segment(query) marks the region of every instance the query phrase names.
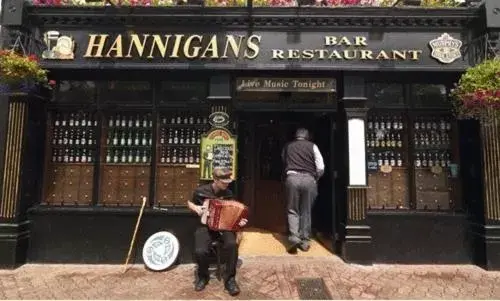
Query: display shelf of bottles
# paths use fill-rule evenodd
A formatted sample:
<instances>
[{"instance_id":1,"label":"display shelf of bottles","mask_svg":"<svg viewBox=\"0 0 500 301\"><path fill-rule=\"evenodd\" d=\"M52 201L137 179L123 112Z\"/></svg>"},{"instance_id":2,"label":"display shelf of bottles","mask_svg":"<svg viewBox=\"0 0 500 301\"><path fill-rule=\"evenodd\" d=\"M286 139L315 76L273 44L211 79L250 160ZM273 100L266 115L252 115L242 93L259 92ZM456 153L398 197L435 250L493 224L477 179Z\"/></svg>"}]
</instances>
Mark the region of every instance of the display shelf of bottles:
<instances>
[{"instance_id":1,"label":"display shelf of bottles","mask_svg":"<svg viewBox=\"0 0 500 301\"><path fill-rule=\"evenodd\" d=\"M151 114L146 114L142 115L138 114L133 115L117 114L109 117L107 122L106 135L106 139L104 147L105 153L104 163L109 164L148 164L151 162L152 148L152 118Z\"/></svg>"},{"instance_id":2,"label":"display shelf of bottles","mask_svg":"<svg viewBox=\"0 0 500 301\"><path fill-rule=\"evenodd\" d=\"M200 163L200 146L202 134L208 130L209 126L207 117L202 114L195 114L186 112L185 114L178 113L167 116L162 116L160 119L158 143L158 163L162 166L169 166L194 164L195 165Z\"/></svg>"},{"instance_id":3,"label":"display shelf of bottles","mask_svg":"<svg viewBox=\"0 0 500 301\"><path fill-rule=\"evenodd\" d=\"M41 204L51 205L72 206L81 206L90 205L92 201L92 197L94 166L97 142L97 119L94 113L79 111L77 112L51 112L49 115L48 140L49 156L47 159L47 167L45 177L44 199Z\"/></svg>"},{"instance_id":4,"label":"display shelf of bottles","mask_svg":"<svg viewBox=\"0 0 500 301\"><path fill-rule=\"evenodd\" d=\"M403 116L393 115L389 115L371 114L367 120L366 142L368 175L368 186L370 187L367 192L368 206L371 209L396 209L409 208L408 169L406 135L406 120Z\"/></svg>"},{"instance_id":5,"label":"display shelf of bottles","mask_svg":"<svg viewBox=\"0 0 500 301\"><path fill-rule=\"evenodd\" d=\"M452 120L450 116L429 115L416 117L413 123L413 145L414 143L413 163L415 171L415 185L416 191L415 195L416 209L431 210L446 210L450 209L454 206L455 192L456 187L454 178L457 178L456 172L452 170L455 164L452 163L453 153L452 141L454 136L453 131Z\"/></svg>"},{"instance_id":6,"label":"display shelf of bottles","mask_svg":"<svg viewBox=\"0 0 500 301\"><path fill-rule=\"evenodd\" d=\"M109 115L104 123L103 134L103 145L102 149L103 157L100 177L99 206L141 206L141 196L149 196L150 179L153 139L153 121L151 113L124 113L122 112Z\"/></svg>"}]
</instances>

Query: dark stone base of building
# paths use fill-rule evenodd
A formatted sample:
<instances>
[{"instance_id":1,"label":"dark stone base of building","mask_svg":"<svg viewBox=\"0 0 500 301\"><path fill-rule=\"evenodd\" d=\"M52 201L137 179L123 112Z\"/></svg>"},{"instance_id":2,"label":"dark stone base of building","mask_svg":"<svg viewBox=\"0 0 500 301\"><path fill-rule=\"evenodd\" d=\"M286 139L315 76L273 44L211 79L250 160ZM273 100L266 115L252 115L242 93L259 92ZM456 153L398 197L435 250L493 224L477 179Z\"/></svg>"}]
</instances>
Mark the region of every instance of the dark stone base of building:
<instances>
[{"instance_id":1,"label":"dark stone base of building","mask_svg":"<svg viewBox=\"0 0 500 301\"><path fill-rule=\"evenodd\" d=\"M341 256L343 260L350 263L354 263L368 265L372 264L373 260L372 247L372 238L370 232L370 227L365 225L341 225L341 228L343 228L345 235L344 241L341 248Z\"/></svg>"},{"instance_id":2,"label":"dark stone base of building","mask_svg":"<svg viewBox=\"0 0 500 301\"><path fill-rule=\"evenodd\" d=\"M474 263L479 266L487 270L500 270L500 225L489 225L471 224L470 232L472 237L474 249Z\"/></svg>"},{"instance_id":3,"label":"dark stone base of building","mask_svg":"<svg viewBox=\"0 0 500 301\"><path fill-rule=\"evenodd\" d=\"M468 224L466 215L452 213L400 212L369 212L368 221L371 226L373 243L374 262L381 263L422 264L472 264L471 241L467 232Z\"/></svg>"},{"instance_id":4,"label":"dark stone base of building","mask_svg":"<svg viewBox=\"0 0 500 301\"><path fill-rule=\"evenodd\" d=\"M30 215L33 223L33 230L28 257L29 262L59 263L118 264L125 263L138 215L136 208L90 208L69 210L58 208L31 209ZM193 234L199 223L199 218L188 213L186 209L181 209L167 215L161 211L154 211L146 208L138 231L133 254L130 262L142 263L142 249L146 240L153 234L160 231L168 231L174 234L178 239L181 247L177 263L191 263L194 243Z\"/></svg>"},{"instance_id":5,"label":"dark stone base of building","mask_svg":"<svg viewBox=\"0 0 500 301\"><path fill-rule=\"evenodd\" d=\"M379 212L370 212L367 219L369 226L345 226L345 240L342 247L342 258L347 262L364 264L379 263L418 264L469 264L474 261L472 251L473 242L468 232L468 223L465 215L445 213L435 213L413 212L407 213L383 211ZM499 249L500 244L495 245ZM491 249L494 244L490 243Z\"/></svg>"},{"instance_id":6,"label":"dark stone base of building","mask_svg":"<svg viewBox=\"0 0 500 301\"><path fill-rule=\"evenodd\" d=\"M27 253L30 237L29 221L25 221L25 222L14 224L5 223L0 225L0 268L4 268L9 269L16 268L26 262Z\"/></svg>"}]
</instances>

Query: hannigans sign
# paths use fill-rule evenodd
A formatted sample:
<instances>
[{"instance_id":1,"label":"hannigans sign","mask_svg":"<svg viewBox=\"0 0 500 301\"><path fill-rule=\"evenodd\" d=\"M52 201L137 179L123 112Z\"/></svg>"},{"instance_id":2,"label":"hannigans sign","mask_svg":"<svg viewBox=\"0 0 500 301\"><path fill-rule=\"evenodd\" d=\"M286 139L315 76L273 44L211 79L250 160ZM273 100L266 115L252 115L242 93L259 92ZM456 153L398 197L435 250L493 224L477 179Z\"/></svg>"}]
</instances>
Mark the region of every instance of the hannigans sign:
<instances>
[{"instance_id":1,"label":"hannigans sign","mask_svg":"<svg viewBox=\"0 0 500 301\"><path fill-rule=\"evenodd\" d=\"M431 65L448 64L442 61L436 62L436 55L431 56L431 51L436 51L436 45L431 49L429 43L440 36L433 33L413 33L395 32L384 34L380 37L374 38L370 33L323 33L307 32L297 33L275 32L256 32L251 34L240 32L214 33L142 32L144 33L126 32L91 33L78 31L60 33L56 31L49 31L50 34L45 34L46 49L43 57L47 60L59 61L84 60L85 64L116 63L133 64L155 62L159 64L195 64L204 66L214 64L215 68L223 64L258 64L259 68L292 64L304 66L321 65L325 67L355 65L355 64L392 66L391 64L418 66L423 63ZM290 39L289 34L295 34L294 39ZM450 34L450 38L459 40Z\"/></svg>"}]
</instances>

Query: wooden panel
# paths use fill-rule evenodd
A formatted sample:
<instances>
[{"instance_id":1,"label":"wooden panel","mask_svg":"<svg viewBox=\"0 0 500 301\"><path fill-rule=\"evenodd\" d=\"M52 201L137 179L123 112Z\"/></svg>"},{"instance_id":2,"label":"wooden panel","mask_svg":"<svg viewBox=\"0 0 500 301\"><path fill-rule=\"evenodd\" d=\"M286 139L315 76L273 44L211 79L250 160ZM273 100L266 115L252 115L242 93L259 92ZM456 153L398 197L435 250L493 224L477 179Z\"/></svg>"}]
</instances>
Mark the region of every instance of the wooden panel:
<instances>
[{"instance_id":1,"label":"wooden panel","mask_svg":"<svg viewBox=\"0 0 500 301\"><path fill-rule=\"evenodd\" d=\"M119 172L119 168L115 166L104 166L103 169L101 183L101 191L100 195L101 195L100 201L107 205L113 204L117 203L118 192L119 188L118 183L119 185L119 177L118 179Z\"/></svg>"},{"instance_id":2,"label":"wooden panel","mask_svg":"<svg viewBox=\"0 0 500 301\"><path fill-rule=\"evenodd\" d=\"M409 202L408 177L406 169L395 169L390 173L384 173L380 172L374 173L369 173L368 178L368 184L370 188L366 190L366 196L369 208L376 209L380 209L409 208Z\"/></svg>"},{"instance_id":3,"label":"wooden panel","mask_svg":"<svg viewBox=\"0 0 500 301\"><path fill-rule=\"evenodd\" d=\"M121 179L126 178L134 178L135 176L135 171L136 167L132 166L121 166L119 170L119 176Z\"/></svg>"},{"instance_id":4,"label":"wooden panel","mask_svg":"<svg viewBox=\"0 0 500 301\"><path fill-rule=\"evenodd\" d=\"M415 174L416 178L416 183L417 189L428 190L447 190L448 185L447 182L447 175L446 171L440 174L435 174L430 171L430 169L418 169Z\"/></svg>"},{"instance_id":5,"label":"wooden panel","mask_svg":"<svg viewBox=\"0 0 500 301\"><path fill-rule=\"evenodd\" d=\"M149 179L150 175L150 168L148 167L136 167L136 169L135 174L136 178L145 179Z\"/></svg>"},{"instance_id":6,"label":"wooden panel","mask_svg":"<svg viewBox=\"0 0 500 301\"><path fill-rule=\"evenodd\" d=\"M374 207L378 207L377 204L377 185L378 181L377 180L378 178L376 174L369 173L368 176L368 181L367 198L369 208Z\"/></svg>"},{"instance_id":7,"label":"wooden panel","mask_svg":"<svg viewBox=\"0 0 500 301\"><path fill-rule=\"evenodd\" d=\"M436 210L438 209L445 210L450 208L450 196L449 192L427 191L417 191L416 196L416 201L417 209L421 209Z\"/></svg>"}]
</instances>

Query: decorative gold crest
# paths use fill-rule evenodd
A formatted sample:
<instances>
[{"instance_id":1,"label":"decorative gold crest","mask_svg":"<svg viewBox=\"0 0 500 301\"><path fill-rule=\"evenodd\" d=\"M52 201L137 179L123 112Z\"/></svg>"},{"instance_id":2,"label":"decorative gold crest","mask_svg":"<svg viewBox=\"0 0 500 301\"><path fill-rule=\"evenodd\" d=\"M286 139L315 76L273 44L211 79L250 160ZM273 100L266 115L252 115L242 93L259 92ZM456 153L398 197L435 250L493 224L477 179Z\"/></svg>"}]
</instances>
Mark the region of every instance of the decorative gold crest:
<instances>
[{"instance_id":1,"label":"decorative gold crest","mask_svg":"<svg viewBox=\"0 0 500 301\"><path fill-rule=\"evenodd\" d=\"M449 64L461 57L461 48L463 43L459 40L454 38L448 34L444 33L438 39L431 40L429 44L432 50L431 56L440 62L445 64Z\"/></svg>"},{"instance_id":2,"label":"decorative gold crest","mask_svg":"<svg viewBox=\"0 0 500 301\"><path fill-rule=\"evenodd\" d=\"M393 169L392 170L392 166L388 165L382 165L381 167L380 165L380 171L383 173L387 173L385 174L391 173Z\"/></svg>"},{"instance_id":3,"label":"decorative gold crest","mask_svg":"<svg viewBox=\"0 0 500 301\"><path fill-rule=\"evenodd\" d=\"M63 36L57 31L47 31L44 35L44 41L47 47L47 48L42 54L42 58L46 59L61 60L70 60L74 59L74 53L75 43L72 37L68 36Z\"/></svg>"}]
</instances>

